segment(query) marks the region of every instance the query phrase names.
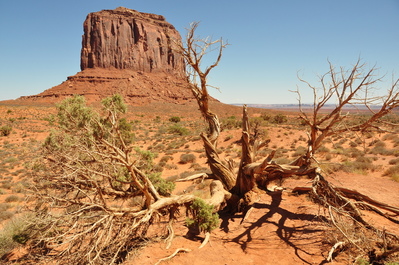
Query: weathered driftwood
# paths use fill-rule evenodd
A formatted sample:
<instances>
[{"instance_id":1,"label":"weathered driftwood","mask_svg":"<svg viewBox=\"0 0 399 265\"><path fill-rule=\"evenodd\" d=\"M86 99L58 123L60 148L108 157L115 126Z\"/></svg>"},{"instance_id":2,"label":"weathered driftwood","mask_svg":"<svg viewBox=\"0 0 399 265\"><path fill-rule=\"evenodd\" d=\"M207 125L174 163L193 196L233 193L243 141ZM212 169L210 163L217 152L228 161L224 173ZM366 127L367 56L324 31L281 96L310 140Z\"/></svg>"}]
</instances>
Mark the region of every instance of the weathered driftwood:
<instances>
[{"instance_id":1,"label":"weathered driftwood","mask_svg":"<svg viewBox=\"0 0 399 265\"><path fill-rule=\"evenodd\" d=\"M175 180L175 182L180 182L191 181L196 179L201 178L203 179L208 178L208 174L204 173L200 173L196 174L189 176L188 177Z\"/></svg>"},{"instance_id":2,"label":"weathered driftwood","mask_svg":"<svg viewBox=\"0 0 399 265\"><path fill-rule=\"evenodd\" d=\"M335 191L336 190L340 192L346 197L350 199L356 200L358 202L365 203L362 205L370 207L374 206L391 212L397 215L399 215L399 207L395 207L379 201L373 199L368 196L361 193L355 190L350 189L341 187L335 187ZM291 191L294 193L308 193L312 191L312 187L296 187Z\"/></svg>"}]
</instances>

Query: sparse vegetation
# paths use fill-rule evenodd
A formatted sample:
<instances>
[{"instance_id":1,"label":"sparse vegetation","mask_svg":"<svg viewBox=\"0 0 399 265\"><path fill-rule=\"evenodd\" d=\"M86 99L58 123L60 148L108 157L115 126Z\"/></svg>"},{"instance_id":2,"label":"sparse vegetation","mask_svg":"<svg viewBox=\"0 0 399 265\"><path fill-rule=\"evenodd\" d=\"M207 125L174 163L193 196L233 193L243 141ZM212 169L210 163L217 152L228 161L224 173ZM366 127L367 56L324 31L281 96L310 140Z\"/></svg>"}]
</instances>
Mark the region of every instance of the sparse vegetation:
<instances>
[{"instance_id":1,"label":"sparse vegetation","mask_svg":"<svg viewBox=\"0 0 399 265\"><path fill-rule=\"evenodd\" d=\"M181 118L177 116L172 116L174 117L170 117L169 120L170 122L177 123L181 121Z\"/></svg>"},{"instance_id":2,"label":"sparse vegetation","mask_svg":"<svg viewBox=\"0 0 399 265\"><path fill-rule=\"evenodd\" d=\"M198 232L210 232L218 226L219 222L219 217L217 213L213 213L213 206L207 204L204 200L197 198L193 202L189 208L192 218L186 218L186 225L190 228L197 230L198 228Z\"/></svg>"},{"instance_id":3,"label":"sparse vegetation","mask_svg":"<svg viewBox=\"0 0 399 265\"><path fill-rule=\"evenodd\" d=\"M189 134L189 130L187 128L180 126L182 125L176 124L174 125L172 125L168 127L167 132L172 134L176 134L182 136L187 135Z\"/></svg>"},{"instance_id":4,"label":"sparse vegetation","mask_svg":"<svg viewBox=\"0 0 399 265\"><path fill-rule=\"evenodd\" d=\"M183 164L192 163L196 161L196 158L194 154L183 154L180 156L180 160L179 163Z\"/></svg>"},{"instance_id":5,"label":"sparse vegetation","mask_svg":"<svg viewBox=\"0 0 399 265\"><path fill-rule=\"evenodd\" d=\"M6 126L1 126L0 129L0 135L2 136L6 136L10 135L11 131L12 131L12 127L8 125L4 125Z\"/></svg>"}]
</instances>

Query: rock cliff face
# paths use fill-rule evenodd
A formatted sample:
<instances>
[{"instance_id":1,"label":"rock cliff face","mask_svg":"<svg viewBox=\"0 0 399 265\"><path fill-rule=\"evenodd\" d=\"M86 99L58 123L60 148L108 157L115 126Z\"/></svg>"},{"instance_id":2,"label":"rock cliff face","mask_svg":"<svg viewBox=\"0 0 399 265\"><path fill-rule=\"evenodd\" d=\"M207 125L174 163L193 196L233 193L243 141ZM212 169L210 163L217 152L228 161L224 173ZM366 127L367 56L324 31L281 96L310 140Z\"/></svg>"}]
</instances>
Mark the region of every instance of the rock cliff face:
<instances>
[{"instance_id":1,"label":"rock cliff face","mask_svg":"<svg viewBox=\"0 0 399 265\"><path fill-rule=\"evenodd\" d=\"M179 54L175 52L174 46L181 41L181 37L175 28L165 20L164 16L144 13L120 7L114 10L105 10L89 14L84 23L84 34L82 39L81 62L82 71L73 76L69 76L66 81L37 95L21 97L20 100L40 102L54 102L59 101L66 97L77 94L85 96L88 102L98 102L103 98L116 93L121 94L130 105L141 105L153 102L165 102L183 104L195 101L184 73L185 65Z\"/></svg>"},{"instance_id":2,"label":"rock cliff face","mask_svg":"<svg viewBox=\"0 0 399 265\"><path fill-rule=\"evenodd\" d=\"M126 8L120 7L114 10L105 10L89 14L84 23L84 33L82 41L81 60L81 71L90 68L108 68L113 67L117 69L127 69L146 72L168 72L183 73L184 69L184 64L181 57L174 50L174 46L182 41L180 35L174 27L166 21L164 17L159 15L138 12Z\"/></svg>"}]
</instances>

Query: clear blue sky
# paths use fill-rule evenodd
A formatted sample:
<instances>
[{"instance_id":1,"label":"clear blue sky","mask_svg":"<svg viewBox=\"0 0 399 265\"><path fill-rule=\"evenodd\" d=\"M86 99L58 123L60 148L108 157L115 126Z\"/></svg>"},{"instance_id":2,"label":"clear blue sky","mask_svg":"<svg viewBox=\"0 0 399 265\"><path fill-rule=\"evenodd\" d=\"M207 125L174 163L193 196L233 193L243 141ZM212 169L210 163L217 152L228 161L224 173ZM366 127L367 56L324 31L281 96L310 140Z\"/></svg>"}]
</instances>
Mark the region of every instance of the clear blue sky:
<instances>
[{"instance_id":1,"label":"clear blue sky","mask_svg":"<svg viewBox=\"0 0 399 265\"><path fill-rule=\"evenodd\" d=\"M297 78L298 71L303 78L314 83L317 76L326 72L328 68L327 59L337 66L350 67L359 57L371 67L377 65L380 75L386 75L384 86L390 85L392 74L399 78L399 0L247 0L204 0L200 1L166 0L70 0L66 1L50 0L0 0L0 100L13 99L21 96L37 94L66 80L67 76L73 75L80 71L81 36L83 32L83 22L88 13L122 6L143 12L159 14L165 16L167 21L173 24L183 37L190 22L201 21L198 33L201 37L212 36L216 38L222 37L230 43L218 68L212 72L209 80L210 84L220 87L220 92L212 89L211 94L225 103L252 103L275 104L296 103L296 95L290 92L300 85L306 98L310 94Z\"/></svg>"}]
</instances>

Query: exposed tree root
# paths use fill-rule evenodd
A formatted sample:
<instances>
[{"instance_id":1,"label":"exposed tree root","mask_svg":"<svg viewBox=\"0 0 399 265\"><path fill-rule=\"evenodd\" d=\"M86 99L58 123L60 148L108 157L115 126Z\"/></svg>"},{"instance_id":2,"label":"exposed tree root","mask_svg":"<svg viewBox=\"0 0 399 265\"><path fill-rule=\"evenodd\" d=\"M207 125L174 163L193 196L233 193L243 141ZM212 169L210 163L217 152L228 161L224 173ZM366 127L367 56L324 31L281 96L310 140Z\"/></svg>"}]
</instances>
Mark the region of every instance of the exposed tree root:
<instances>
[{"instance_id":1,"label":"exposed tree root","mask_svg":"<svg viewBox=\"0 0 399 265\"><path fill-rule=\"evenodd\" d=\"M345 242L341 241L334 244L334 245L329 252L328 256L326 260L329 262L331 262L333 260L333 256L335 252L345 246Z\"/></svg>"},{"instance_id":2,"label":"exposed tree root","mask_svg":"<svg viewBox=\"0 0 399 265\"><path fill-rule=\"evenodd\" d=\"M396 215L399 215L399 208L373 199L368 196L361 193L357 191L341 187L335 187L335 189L343 194L346 198L356 200L355 204L366 209L374 211L380 215L395 223L399 223L399 220L394 219L386 213L384 213L377 208L385 209L384 210L391 212ZM291 191L294 193L308 193L313 191L313 187L296 187Z\"/></svg>"},{"instance_id":3,"label":"exposed tree root","mask_svg":"<svg viewBox=\"0 0 399 265\"><path fill-rule=\"evenodd\" d=\"M187 177L185 178L175 180L175 182L179 182L190 181L200 178L202 178L203 181L204 179L209 177L208 174L204 173L198 173L200 174L195 174Z\"/></svg>"},{"instance_id":4,"label":"exposed tree root","mask_svg":"<svg viewBox=\"0 0 399 265\"><path fill-rule=\"evenodd\" d=\"M169 256L165 258L160 259L159 261L154 264L155 265L157 265L164 261L170 260L171 259L176 256L179 252L188 252L192 251L189 249L183 248L179 248Z\"/></svg>"},{"instance_id":5,"label":"exposed tree root","mask_svg":"<svg viewBox=\"0 0 399 265\"><path fill-rule=\"evenodd\" d=\"M205 237L199 248L200 249L204 247L208 242L210 238L210 234L211 233L207 232L205 233Z\"/></svg>"}]
</instances>

